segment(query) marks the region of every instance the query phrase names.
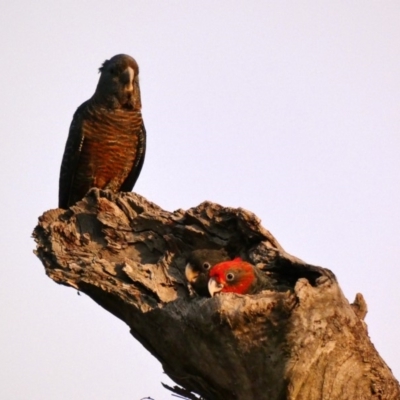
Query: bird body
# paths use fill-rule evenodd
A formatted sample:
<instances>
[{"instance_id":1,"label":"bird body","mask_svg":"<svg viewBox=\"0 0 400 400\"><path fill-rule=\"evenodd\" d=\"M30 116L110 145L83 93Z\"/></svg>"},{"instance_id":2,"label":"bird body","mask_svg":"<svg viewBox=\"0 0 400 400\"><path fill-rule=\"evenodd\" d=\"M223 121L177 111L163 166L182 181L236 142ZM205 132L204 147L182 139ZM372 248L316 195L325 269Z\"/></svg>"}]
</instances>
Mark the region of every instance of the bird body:
<instances>
[{"instance_id":1,"label":"bird body","mask_svg":"<svg viewBox=\"0 0 400 400\"><path fill-rule=\"evenodd\" d=\"M106 61L100 69L101 75L94 95L80 106L75 113L71 125L61 166L59 188L59 207L67 208L84 197L88 190L93 187L110 190L114 192L132 190L143 166L146 142L146 134L142 118L140 94L138 79L138 66L134 59L126 55L118 55Z\"/></svg>"},{"instance_id":2,"label":"bird body","mask_svg":"<svg viewBox=\"0 0 400 400\"><path fill-rule=\"evenodd\" d=\"M212 298L218 292L226 293L249 294L254 294L266 289L273 289L273 285L271 279L259 269L251 264L238 257L230 261L224 261L213 266L209 272L208 290Z\"/></svg>"},{"instance_id":3,"label":"bird body","mask_svg":"<svg viewBox=\"0 0 400 400\"><path fill-rule=\"evenodd\" d=\"M210 270L214 265L223 261L229 260L229 257L227 253L224 249L199 249L193 251L189 256L185 270L185 274L186 278L197 294L201 296L209 297L208 284Z\"/></svg>"}]
</instances>

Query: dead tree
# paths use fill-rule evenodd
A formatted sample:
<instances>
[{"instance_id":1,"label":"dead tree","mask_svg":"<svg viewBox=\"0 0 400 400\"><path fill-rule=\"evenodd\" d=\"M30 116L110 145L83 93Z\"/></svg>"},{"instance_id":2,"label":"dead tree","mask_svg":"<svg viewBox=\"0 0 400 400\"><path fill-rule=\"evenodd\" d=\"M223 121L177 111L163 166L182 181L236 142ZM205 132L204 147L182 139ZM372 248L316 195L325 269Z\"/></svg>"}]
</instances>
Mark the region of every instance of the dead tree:
<instances>
[{"instance_id":1,"label":"dead tree","mask_svg":"<svg viewBox=\"0 0 400 400\"><path fill-rule=\"evenodd\" d=\"M181 388L175 387L175 391L193 399L195 393L208 400L229 400L274 399L311 400L400 399L400 388L390 369L379 355L370 340L363 319L366 313L366 304L360 294L352 305L345 298L333 273L326 269L310 265L287 253L254 214L243 209L225 208L207 201L192 209L168 212L134 193L113 194L93 189L85 198L67 211L58 209L44 213L34 231L37 247L36 253L43 263L48 276L56 282L83 292L130 327L132 335L160 361L165 371ZM186 260L191 251L200 248L224 248L233 256L241 256L288 286L288 290L267 290L255 295L222 294L213 298L199 297L190 291L184 277Z\"/></svg>"}]
</instances>

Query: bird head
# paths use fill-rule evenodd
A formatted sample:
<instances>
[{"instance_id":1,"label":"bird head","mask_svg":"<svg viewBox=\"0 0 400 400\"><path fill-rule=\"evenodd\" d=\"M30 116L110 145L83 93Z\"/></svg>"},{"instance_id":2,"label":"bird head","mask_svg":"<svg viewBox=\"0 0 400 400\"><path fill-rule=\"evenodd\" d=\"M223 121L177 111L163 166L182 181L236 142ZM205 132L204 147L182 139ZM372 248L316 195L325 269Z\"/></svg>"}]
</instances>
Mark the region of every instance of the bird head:
<instances>
[{"instance_id":1,"label":"bird head","mask_svg":"<svg viewBox=\"0 0 400 400\"><path fill-rule=\"evenodd\" d=\"M220 292L226 293L229 292L241 294L245 294L251 292L252 286L256 283L257 277L255 267L249 263L242 260L242 259L238 257L233 260L222 262L212 267L209 273L208 289L211 297Z\"/></svg>"},{"instance_id":2,"label":"bird head","mask_svg":"<svg viewBox=\"0 0 400 400\"><path fill-rule=\"evenodd\" d=\"M139 68L137 63L133 58L128 55L123 54L119 54L104 62L98 71L101 73L94 97L98 101L105 104L111 108L123 108L141 110L141 103L139 83Z\"/></svg>"},{"instance_id":3,"label":"bird head","mask_svg":"<svg viewBox=\"0 0 400 400\"><path fill-rule=\"evenodd\" d=\"M222 261L229 260L229 256L224 249L215 250L213 249L199 249L192 252L189 257L185 269L185 275L187 280L197 293L202 296L210 296L207 287L209 277L208 276L210 269L216 264Z\"/></svg>"}]
</instances>

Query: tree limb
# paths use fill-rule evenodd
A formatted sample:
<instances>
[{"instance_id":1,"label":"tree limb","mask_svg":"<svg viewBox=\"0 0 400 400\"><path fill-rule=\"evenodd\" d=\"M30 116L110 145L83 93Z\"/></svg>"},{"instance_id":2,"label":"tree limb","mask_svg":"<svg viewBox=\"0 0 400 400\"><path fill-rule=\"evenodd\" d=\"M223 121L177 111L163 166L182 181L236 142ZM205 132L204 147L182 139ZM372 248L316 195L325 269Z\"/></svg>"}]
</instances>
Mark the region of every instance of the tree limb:
<instances>
[{"instance_id":1,"label":"tree limb","mask_svg":"<svg viewBox=\"0 0 400 400\"><path fill-rule=\"evenodd\" d=\"M289 399L293 400L400 399L399 384L370 341L363 319L367 310L365 300L359 295L353 305L346 300L333 273L326 269L310 265L286 253L270 232L264 229L255 215L243 209L225 208L208 201L186 211L180 210L170 213L134 193L113 193L92 189L84 199L68 210L50 210L40 217L34 235L37 245L36 253L43 263L49 277L56 282L84 292L100 305L129 325L132 335L161 362L166 373L188 393L194 392L208 400ZM286 286L289 290L264 291L256 295L223 294L213 298L203 298L191 293L185 280L184 270L188 256L195 248L225 248L232 257L239 256L253 263Z\"/></svg>"}]
</instances>

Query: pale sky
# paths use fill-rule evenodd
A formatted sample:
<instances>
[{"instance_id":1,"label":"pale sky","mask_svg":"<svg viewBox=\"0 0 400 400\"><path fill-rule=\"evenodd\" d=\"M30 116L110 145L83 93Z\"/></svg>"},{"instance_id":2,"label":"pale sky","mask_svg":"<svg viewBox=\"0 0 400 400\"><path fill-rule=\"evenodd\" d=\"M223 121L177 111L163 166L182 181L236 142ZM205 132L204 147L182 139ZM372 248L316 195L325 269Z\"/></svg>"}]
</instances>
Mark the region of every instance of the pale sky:
<instances>
[{"instance_id":1,"label":"pale sky","mask_svg":"<svg viewBox=\"0 0 400 400\"><path fill-rule=\"evenodd\" d=\"M57 205L59 167L74 109L93 94L99 76L97 70L103 61L119 53L129 54L139 62L144 120L149 138L145 163L135 191L168 210L188 209L207 199L225 206L243 207L255 213L289 253L334 271L347 298L352 301L358 291L365 296L369 309L366 321L373 344L399 379L400 375L400 267L400 1L381 0L345 1L152 1L15 1L2 3L0 19L1 60L2 206L1 211L2 275L0 295L0 399L47 400L138 400L149 395L156 400L173 399L159 382L171 383L158 362L130 336L128 327L84 295L78 296L75 290L57 285L46 276L42 265L32 252L35 246L30 236L40 214Z\"/></svg>"}]
</instances>

